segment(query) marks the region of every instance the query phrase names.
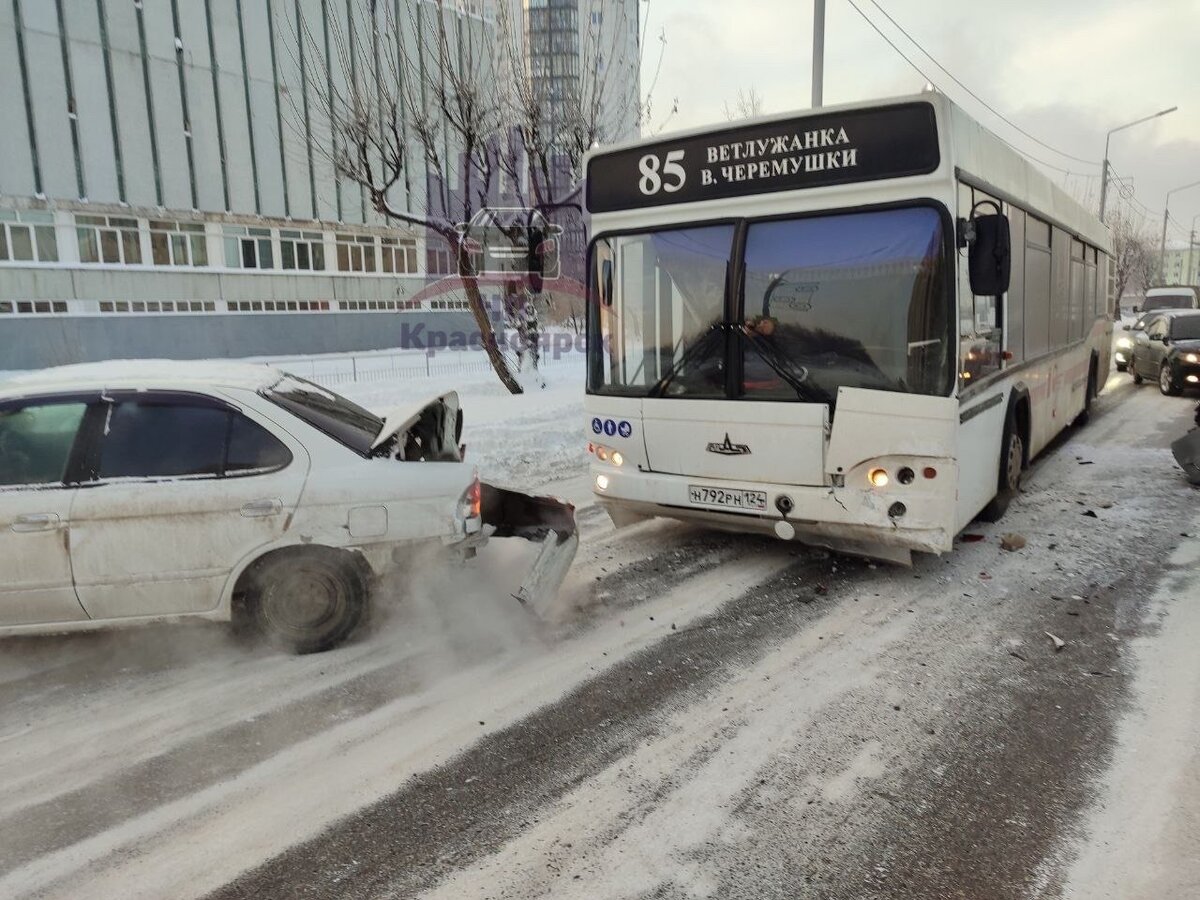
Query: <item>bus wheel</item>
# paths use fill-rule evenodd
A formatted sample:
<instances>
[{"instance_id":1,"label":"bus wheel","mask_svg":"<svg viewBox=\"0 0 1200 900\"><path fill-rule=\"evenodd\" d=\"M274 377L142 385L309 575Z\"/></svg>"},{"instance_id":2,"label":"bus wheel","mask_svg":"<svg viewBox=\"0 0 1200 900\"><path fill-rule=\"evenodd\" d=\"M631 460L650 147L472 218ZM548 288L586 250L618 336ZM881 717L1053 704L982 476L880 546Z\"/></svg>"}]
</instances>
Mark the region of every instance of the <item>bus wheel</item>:
<instances>
[{"instance_id":1,"label":"bus wheel","mask_svg":"<svg viewBox=\"0 0 1200 900\"><path fill-rule=\"evenodd\" d=\"M1020 491L1021 478L1024 462L1024 441L1016 417L1015 406L1010 405L1006 419L1002 438L997 493L980 514L980 519L986 522L996 522L1002 518L1011 502Z\"/></svg>"},{"instance_id":2,"label":"bus wheel","mask_svg":"<svg viewBox=\"0 0 1200 900\"><path fill-rule=\"evenodd\" d=\"M1089 372L1087 381L1084 405L1082 410L1076 418L1073 424L1076 426L1081 426L1087 424L1090 419L1090 415L1093 401L1097 394L1097 365L1095 359L1093 359L1089 368Z\"/></svg>"}]
</instances>

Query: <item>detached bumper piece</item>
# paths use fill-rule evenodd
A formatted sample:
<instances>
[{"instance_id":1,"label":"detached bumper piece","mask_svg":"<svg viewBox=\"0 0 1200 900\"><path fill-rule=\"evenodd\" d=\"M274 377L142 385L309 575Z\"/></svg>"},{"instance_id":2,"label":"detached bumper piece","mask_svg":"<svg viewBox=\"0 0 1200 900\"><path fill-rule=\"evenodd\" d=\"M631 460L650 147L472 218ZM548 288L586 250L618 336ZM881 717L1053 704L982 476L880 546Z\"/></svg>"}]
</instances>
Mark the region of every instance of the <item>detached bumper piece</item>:
<instances>
[{"instance_id":1,"label":"detached bumper piece","mask_svg":"<svg viewBox=\"0 0 1200 900\"><path fill-rule=\"evenodd\" d=\"M1190 431L1185 435L1172 443L1171 448L1176 460L1183 470L1189 482L1194 485L1200 485L1200 426ZM1196 417L1200 422L1200 411Z\"/></svg>"},{"instance_id":2,"label":"detached bumper piece","mask_svg":"<svg viewBox=\"0 0 1200 900\"><path fill-rule=\"evenodd\" d=\"M579 544L573 505L551 497L531 495L496 487L483 482L481 486L481 517L484 525L492 527L492 537L519 537L542 545L532 568L515 595L517 601L538 609L549 603L558 592L575 557Z\"/></svg>"}]
</instances>

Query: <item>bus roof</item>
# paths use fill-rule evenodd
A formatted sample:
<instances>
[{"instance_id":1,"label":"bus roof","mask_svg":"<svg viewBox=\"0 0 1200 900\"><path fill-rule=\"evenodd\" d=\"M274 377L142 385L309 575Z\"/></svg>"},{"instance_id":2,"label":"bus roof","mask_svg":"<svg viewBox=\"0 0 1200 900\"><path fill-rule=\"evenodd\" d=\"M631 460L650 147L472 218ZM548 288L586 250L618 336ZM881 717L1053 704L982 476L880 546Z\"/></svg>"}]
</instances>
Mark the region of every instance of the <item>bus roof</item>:
<instances>
[{"instance_id":1,"label":"bus roof","mask_svg":"<svg viewBox=\"0 0 1200 900\"><path fill-rule=\"evenodd\" d=\"M592 215L672 204L694 203L767 192L800 195L809 187L853 184L918 175L959 176L983 190L1022 207L1107 252L1112 252L1108 228L1018 152L941 93L928 92L915 95L838 105L760 117L714 127L695 128L619 144L590 152L585 159L588 185L587 204ZM829 163L852 163L841 172L827 169L788 172L766 168L788 151L807 154L815 148L818 156L839 153ZM737 165L739 157L748 160L736 173L751 183L745 187L703 180L696 157L716 165ZM669 153L684 147L691 173L687 186L670 182ZM666 185L649 197L637 186L643 177L647 186ZM921 119L920 110L932 110L936 133ZM650 149L658 149L648 171L641 167ZM604 197L592 197L592 183L604 183ZM755 158L755 145L765 150Z\"/></svg>"}]
</instances>

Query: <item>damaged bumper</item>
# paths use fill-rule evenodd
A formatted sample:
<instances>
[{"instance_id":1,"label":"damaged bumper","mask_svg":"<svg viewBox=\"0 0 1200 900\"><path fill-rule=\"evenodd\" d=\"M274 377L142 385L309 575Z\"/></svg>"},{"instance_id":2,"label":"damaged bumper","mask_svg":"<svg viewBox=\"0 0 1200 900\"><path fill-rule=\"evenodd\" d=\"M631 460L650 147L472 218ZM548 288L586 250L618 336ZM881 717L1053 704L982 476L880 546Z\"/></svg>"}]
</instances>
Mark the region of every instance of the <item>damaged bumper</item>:
<instances>
[{"instance_id":1,"label":"damaged bumper","mask_svg":"<svg viewBox=\"0 0 1200 900\"><path fill-rule=\"evenodd\" d=\"M535 496L482 483L479 510L484 532L490 537L518 537L540 544L541 548L532 567L515 596L521 603L540 608L551 601L559 590L574 559L579 544L573 505L549 496Z\"/></svg>"}]
</instances>

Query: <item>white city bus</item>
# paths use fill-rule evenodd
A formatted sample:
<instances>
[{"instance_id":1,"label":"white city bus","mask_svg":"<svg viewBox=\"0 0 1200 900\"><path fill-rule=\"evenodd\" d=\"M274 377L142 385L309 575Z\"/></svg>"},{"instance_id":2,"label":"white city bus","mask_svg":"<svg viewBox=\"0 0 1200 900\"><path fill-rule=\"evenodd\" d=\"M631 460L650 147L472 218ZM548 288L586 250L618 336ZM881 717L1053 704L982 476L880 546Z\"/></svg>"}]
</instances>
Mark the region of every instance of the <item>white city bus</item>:
<instances>
[{"instance_id":1,"label":"white city bus","mask_svg":"<svg viewBox=\"0 0 1200 900\"><path fill-rule=\"evenodd\" d=\"M1112 330L1110 244L1105 227L1008 146L939 94L841 106L637 142L593 153L587 162L587 205L591 216L587 409L593 489L618 528L657 515L781 537L904 563L915 551L948 552L957 533L975 517L998 518L1019 488L1022 469L1067 425L1085 416L1107 374Z\"/></svg>"}]
</instances>

